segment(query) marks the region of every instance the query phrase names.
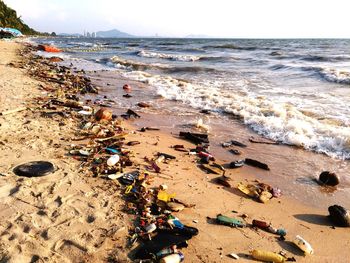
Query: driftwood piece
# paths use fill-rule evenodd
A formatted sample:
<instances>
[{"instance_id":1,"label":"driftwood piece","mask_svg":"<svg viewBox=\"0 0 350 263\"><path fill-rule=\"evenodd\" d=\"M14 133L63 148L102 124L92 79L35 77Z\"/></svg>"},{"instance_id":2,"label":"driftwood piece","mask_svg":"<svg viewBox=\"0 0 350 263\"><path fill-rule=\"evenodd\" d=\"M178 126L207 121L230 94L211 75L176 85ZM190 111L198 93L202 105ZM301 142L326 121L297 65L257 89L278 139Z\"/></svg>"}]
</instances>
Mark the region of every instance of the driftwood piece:
<instances>
[{"instance_id":1,"label":"driftwood piece","mask_svg":"<svg viewBox=\"0 0 350 263\"><path fill-rule=\"evenodd\" d=\"M278 145L280 143L270 140L266 139L262 139L256 138L252 136L252 137L249 138L249 140L251 143L264 144L274 145Z\"/></svg>"},{"instance_id":2,"label":"driftwood piece","mask_svg":"<svg viewBox=\"0 0 350 263\"><path fill-rule=\"evenodd\" d=\"M0 113L1 116L7 115L15 113L26 110L28 108L26 107L21 107L14 109L1 112Z\"/></svg>"},{"instance_id":3,"label":"driftwood piece","mask_svg":"<svg viewBox=\"0 0 350 263\"><path fill-rule=\"evenodd\" d=\"M245 160L245 164L256 167L266 170L270 170L270 169L267 164L261 162L253 159L247 158Z\"/></svg>"}]
</instances>

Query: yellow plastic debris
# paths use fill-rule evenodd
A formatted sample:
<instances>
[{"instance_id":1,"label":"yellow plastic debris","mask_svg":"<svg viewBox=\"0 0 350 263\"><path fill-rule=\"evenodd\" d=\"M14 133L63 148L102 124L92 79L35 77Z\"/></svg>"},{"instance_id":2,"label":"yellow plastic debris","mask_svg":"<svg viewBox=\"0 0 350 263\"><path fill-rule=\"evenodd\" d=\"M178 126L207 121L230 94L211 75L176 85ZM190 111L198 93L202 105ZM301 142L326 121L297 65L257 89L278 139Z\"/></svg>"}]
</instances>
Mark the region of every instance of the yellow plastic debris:
<instances>
[{"instance_id":1,"label":"yellow plastic debris","mask_svg":"<svg viewBox=\"0 0 350 263\"><path fill-rule=\"evenodd\" d=\"M253 185L248 184L248 185L241 183L239 183L237 187L237 189L244 193L245 194L249 196L254 198L259 196L259 195L255 186Z\"/></svg>"},{"instance_id":2,"label":"yellow plastic debris","mask_svg":"<svg viewBox=\"0 0 350 263\"><path fill-rule=\"evenodd\" d=\"M172 201L170 200L173 198L175 198L176 194L169 194L165 191L160 190L158 193L157 197L159 201L160 200L166 202Z\"/></svg>"},{"instance_id":3,"label":"yellow plastic debris","mask_svg":"<svg viewBox=\"0 0 350 263\"><path fill-rule=\"evenodd\" d=\"M253 258L258 260L268 262L281 263L286 261L286 258L281 255L278 254L273 252L260 250L255 249L255 250L252 251L251 254Z\"/></svg>"}]
</instances>

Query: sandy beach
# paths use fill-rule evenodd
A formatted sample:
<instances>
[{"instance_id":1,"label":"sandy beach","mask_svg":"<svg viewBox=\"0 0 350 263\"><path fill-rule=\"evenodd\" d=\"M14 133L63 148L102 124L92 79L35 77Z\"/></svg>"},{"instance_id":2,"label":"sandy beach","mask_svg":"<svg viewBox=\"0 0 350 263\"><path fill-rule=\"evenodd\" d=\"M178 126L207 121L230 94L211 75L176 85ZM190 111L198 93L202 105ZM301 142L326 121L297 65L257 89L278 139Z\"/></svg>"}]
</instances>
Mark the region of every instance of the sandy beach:
<instances>
[{"instance_id":1,"label":"sandy beach","mask_svg":"<svg viewBox=\"0 0 350 263\"><path fill-rule=\"evenodd\" d=\"M20 67L23 56L19 55L25 44L10 42L0 42L0 112L26 106L27 110L0 117L0 196L1 200L0 225L0 262L132 262L129 254L134 248L127 248L128 231L132 229L135 216L124 213L123 187L117 181L94 177L81 167L81 163L67 154L80 123L69 115L64 117L60 116L43 117L38 98L50 97L50 82L41 82L29 76L27 70ZM139 127L131 121L122 121L122 126L127 130L127 141L139 141L140 144L127 148L134 152L132 159L134 166L145 167L144 157L153 158L158 151L176 156L175 160L159 164L162 173L151 173L152 186L167 184L169 193L176 193L176 198L194 206L175 213L183 224L198 228L199 234L190 240L188 248L181 249L185 256L185 262L235 262L228 254L234 253L241 257L237 262L254 262L248 253L255 248L275 252L285 251L288 257L294 257L297 262L347 262L349 258L350 233L348 228L334 227L327 217L327 207L319 207L302 203L292 197L283 195L279 198L274 198L265 204L257 202L246 196L235 188L239 182L254 181L258 172L260 181L265 182L262 178L271 176L271 172L248 166L243 169L227 169L225 175L230 178L231 188L222 186L214 182L218 175L206 173L197 167L197 157L173 150L170 146L179 144L190 150L195 145L167 131L153 131L139 132ZM280 241L276 235L254 228L235 228L216 224L212 219L219 213L232 217L238 218L249 223L254 219L271 222L274 227L287 229L286 241ZM55 166L55 172L47 176L35 178L17 177L12 170L19 164L36 160L51 161ZM312 245L315 254L306 256L290 242L299 234ZM280 146L273 149L277 152L286 146ZM289 160L281 159L282 164ZM225 163L222 159L217 163Z\"/></svg>"}]
</instances>

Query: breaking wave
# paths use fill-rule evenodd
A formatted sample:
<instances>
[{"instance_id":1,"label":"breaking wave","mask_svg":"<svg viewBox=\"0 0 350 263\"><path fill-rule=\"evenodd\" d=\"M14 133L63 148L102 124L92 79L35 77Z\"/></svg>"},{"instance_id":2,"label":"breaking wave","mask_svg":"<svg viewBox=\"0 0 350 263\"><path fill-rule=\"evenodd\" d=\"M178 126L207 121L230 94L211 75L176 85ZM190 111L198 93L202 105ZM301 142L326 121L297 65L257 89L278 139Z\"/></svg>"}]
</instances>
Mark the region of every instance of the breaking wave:
<instances>
[{"instance_id":1,"label":"breaking wave","mask_svg":"<svg viewBox=\"0 0 350 263\"><path fill-rule=\"evenodd\" d=\"M318 67L303 67L305 68L301 68L305 71L311 71L316 73L323 79L329 82L343 84L350 85L350 71L343 70L330 68Z\"/></svg>"},{"instance_id":2,"label":"breaking wave","mask_svg":"<svg viewBox=\"0 0 350 263\"><path fill-rule=\"evenodd\" d=\"M117 68L121 69L134 70L140 71L151 70L151 69L161 71L164 73L178 73L185 72L189 73L208 72L213 72L218 71L217 69L213 68L198 66L172 66L164 64L154 63L144 63L132 60L128 60L118 57L119 56L115 56L110 59L98 61L107 64L113 63L112 65Z\"/></svg>"},{"instance_id":3,"label":"breaking wave","mask_svg":"<svg viewBox=\"0 0 350 263\"><path fill-rule=\"evenodd\" d=\"M293 59L310 62L335 62L350 61L350 56L346 55L337 55L331 56L317 55L291 54L283 53L278 51L274 51L269 54L271 56L275 58L276 59L289 59L287 60Z\"/></svg>"},{"instance_id":4,"label":"breaking wave","mask_svg":"<svg viewBox=\"0 0 350 263\"><path fill-rule=\"evenodd\" d=\"M142 50L138 52L137 55L141 57L153 58L157 58L170 60L181 61L186 61L191 62L199 60L200 58L199 56L187 55L174 54L160 53Z\"/></svg>"},{"instance_id":5,"label":"breaking wave","mask_svg":"<svg viewBox=\"0 0 350 263\"><path fill-rule=\"evenodd\" d=\"M324 79L330 82L333 82L342 84L346 84L350 85L350 72L348 71L333 69L321 69L319 73Z\"/></svg>"},{"instance_id":6,"label":"breaking wave","mask_svg":"<svg viewBox=\"0 0 350 263\"><path fill-rule=\"evenodd\" d=\"M132 70L145 70L155 68L157 68L157 66L155 65L148 64L135 61L129 60L124 59L117 56L113 56L110 60L117 68L127 69ZM109 61L109 59L107 60Z\"/></svg>"},{"instance_id":7,"label":"breaking wave","mask_svg":"<svg viewBox=\"0 0 350 263\"><path fill-rule=\"evenodd\" d=\"M316 152L343 159L350 159L350 127L341 125L336 121L324 121L322 112L311 115L306 114L295 106L285 103L280 103L273 101L269 98L253 96L252 94L245 95L235 92L226 91L217 87L210 87L203 85L198 85L168 77L157 75L152 75L142 72L131 72L126 75L133 79L147 83L155 87L158 95L170 100L180 101L195 108L203 108L235 115L256 132L268 138L285 144L298 146Z\"/></svg>"},{"instance_id":8,"label":"breaking wave","mask_svg":"<svg viewBox=\"0 0 350 263\"><path fill-rule=\"evenodd\" d=\"M350 60L350 56L330 56L312 55L307 55L303 56L299 56L301 60L313 62L334 62L341 61Z\"/></svg>"}]
</instances>

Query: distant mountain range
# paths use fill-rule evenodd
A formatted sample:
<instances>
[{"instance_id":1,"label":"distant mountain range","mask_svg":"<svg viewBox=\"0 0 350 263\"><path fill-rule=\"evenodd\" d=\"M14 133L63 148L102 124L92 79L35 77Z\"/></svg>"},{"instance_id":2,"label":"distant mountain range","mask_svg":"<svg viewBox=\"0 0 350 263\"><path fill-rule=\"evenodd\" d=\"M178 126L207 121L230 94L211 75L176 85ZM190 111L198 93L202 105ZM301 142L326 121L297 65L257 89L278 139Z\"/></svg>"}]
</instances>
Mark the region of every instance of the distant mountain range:
<instances>
[{"instance_id":1,"label":"distant mountain range","mask_svg":"<svg viewBox=\"0 0 350 263\"><path fill-rule=\"evenodd\" d=\"M70 33L59 33L58 36L67 37L83 37L83 35L78 33L68 34Z\"/></svg>"},{"instance_id":2,"label":"distant mountain range","mask_svg":"<svg viewBox=\"0 0 350 263\"><path fill-rule=\"evenodd\" d=\"M155 36L137 36L129 34L125 32L123 32L117 29L111 29L113 30L103 31L93 32L89 32L87 37L108 38L135 38L139 37L152 38ZM211 38L211 36L205 35L193 34L183 37L186 38ZM60 33L59 36L70 37L84 37L84 35L77 33L74 34ZM164 36L156 36L156 37L161 38L164 38Z\"/></svg>"},{"instance_id":3,"label":"distant mountain range","mask_svg":"<svg viewBox=\"0 0 350 263\"><path fill-rule=\"evenodd\" d=\"M116 29L111 29L113 30L94 32L96 37L101 38L129 38L136 37L136 36L126 33ZM78 37L83 37L83 35L78 33L70 34L64 33L60 33L59 36L63 36ZM92 35L91 31L90 34L91 35Z\"/></svg>"},{"instance_id":4,"label":"distant mountain range","mask_svg":"<svg viewBox=\"0 0 350 263\"><path fill-rule=\"evenodd\" d=\"M136 37L132 35L118 30L116 29L111 29L113 30L105 31L100 31L96 32L96 37L107 38L127 38Z\"/></svg>"}]
</instances>

